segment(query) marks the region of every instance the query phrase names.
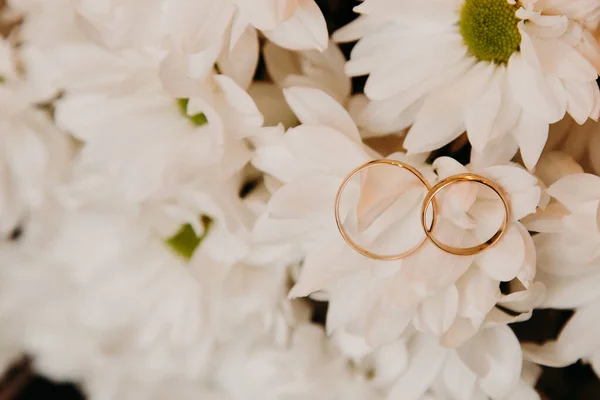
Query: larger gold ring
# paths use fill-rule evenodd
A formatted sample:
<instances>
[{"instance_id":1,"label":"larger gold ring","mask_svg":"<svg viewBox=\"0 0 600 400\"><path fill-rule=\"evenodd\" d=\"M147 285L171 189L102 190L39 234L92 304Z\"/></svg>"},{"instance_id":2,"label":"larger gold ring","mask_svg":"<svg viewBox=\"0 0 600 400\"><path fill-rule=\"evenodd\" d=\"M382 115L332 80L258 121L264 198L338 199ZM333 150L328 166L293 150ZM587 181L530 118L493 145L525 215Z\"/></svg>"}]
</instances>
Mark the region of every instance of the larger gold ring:
<instances>
[{"instance_id":1,"label":"larger gold ring","mask_svg":"<svg viewBox=\"0 0 600 400\"><path fill-rule=\"evenodd\" d=\"M507 229L510 218L510 209L508 200L501 187L487 178L471 173L465 173L448 177L438 183L428 192L423 201L421 212L421 223L427 237L439 248L451 254L464 256L477 254L495 245L502 237ZM504 219L502 225L492 238L485 242L479 245L467 248L459 248L450 246L443 243L433 236L433 227L427 229L426 216L430 203L435 204L435 197L443 188L461 182L473 182L481 184L493 190L499 197L503 203L505 211Z\"/></svg>"},{"instance_id":2,"label":"larger gold ring","mask_svg":"<svg viewBox=\"0 0 600 400\"><path fill-rule=\"evenodd\" d=\"M427 236L424 236L423 240L416 246L404 252L391 255L382 255L373 253L363 248L354 242L349 236L343 226L340 215L340 206L341 196L348 182L357 174L363 170L375 165L384 164L394 166L408 171L417 177L427 190L431 192L431 186L420 172L415 168L402 162L388 159L381 159L368 162L358 167L348 174L340 186L337 193L335 201L335 218L338 230L345 241L353 250L364 256L375 260L384 261L391 261L401 259L419 250L427 240ZM437 203L435 199L431 199L427 202L433 204L433 213L430 230L432 230L436 223Z\"/></svg>"}]
</instances>

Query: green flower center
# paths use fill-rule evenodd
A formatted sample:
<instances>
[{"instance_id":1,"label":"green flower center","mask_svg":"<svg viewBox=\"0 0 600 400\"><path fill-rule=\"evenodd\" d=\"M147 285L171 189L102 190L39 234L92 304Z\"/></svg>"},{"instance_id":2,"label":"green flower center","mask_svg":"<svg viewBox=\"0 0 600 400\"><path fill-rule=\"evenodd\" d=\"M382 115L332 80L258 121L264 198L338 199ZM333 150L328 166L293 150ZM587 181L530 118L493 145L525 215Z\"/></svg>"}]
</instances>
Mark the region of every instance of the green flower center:
<instances>
[{"instance_id":1,"label":"green flower center","mask_svg":"<svg viewBox=\"0 0 600 400\"><path fill-rule=\"evenodd\" d=\"M206 124L207 122L206 116L202 113L191 115L187 114L187 109L189 101L190 100L186 98L182 98L177 100L177 104L181 113L193 124L196 126L200 126Z\"/></svg>"},{"instance_id":2,"label":"green flower center","mask_svg":"<svg viewBox=\"0 0 600 400\"><path fill-rule=\"evenodd\" d=\"M470 52L481 61L491 61L497 64L506 64L513 53L519 51L521 38L518 26L519 19L515 13L520 6L518 2L514 5L509 4L507 0L465 0L460 16L459 26L462 37Z\"/></svg>"},{"instance_id":3,"label":"green flower center","mask_svg":"<svg viewBox=\"0 0 600 400\"><path fill-rule=\"evenodd\" d=\"M212 220L206 216L202 216L201 220L205 229L204 234L198 237L190 224L183 225L177 233L170 238L165 241L175 252L186 260L190 260L196 250L206 235L212 224Z\"/></svg>"}]
</instances>

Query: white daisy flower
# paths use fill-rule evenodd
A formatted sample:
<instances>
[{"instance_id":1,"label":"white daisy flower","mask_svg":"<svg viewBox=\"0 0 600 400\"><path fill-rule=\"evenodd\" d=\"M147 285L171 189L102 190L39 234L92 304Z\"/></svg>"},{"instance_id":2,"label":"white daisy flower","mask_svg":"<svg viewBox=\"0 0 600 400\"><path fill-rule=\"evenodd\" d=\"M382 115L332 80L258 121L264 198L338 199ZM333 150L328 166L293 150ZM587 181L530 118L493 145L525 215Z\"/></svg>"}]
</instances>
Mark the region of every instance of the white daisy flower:
<instances>
[{"instance_id":1,"label":"white daisy flower","mask_svg":"<svg viewBox=\"0 0 600 400\"><path fill-rule=\"evenodd\" d=\"M534 211L540 200L540 189L535 178L517 166L495 166L478 172L498 182L505 190L510 200L513 218L506 235L494 248L475 256L453 256L442 251L430 243L415 254L397 262L374 261L355 254L342 239L335 224L332 207L337 190L346 174L357 166L378 156L361 142L355 125L342 107L322 92L308 88L292 88L285 91L288 102L304 124L281 135L275 134L258 142L253 164L282 182L273 184L274 193L269 203L268 212L258 222L254 233L264 241L293 243L305 252L301 275L290 296L304 296L317 291L325 291L330 302L327 324L329 332L350 327L364 333L371 344L388 343L399 337L408 325L443 336L445 345L456 346L477 332L482 325L511 322L514 318L494 307L498 305L516 311L519 319L527 318L544 293L544 286L532 282L535 275L535 252L530 235L518 221ZM482 196L475 186L448 193L440 199L440 204L453 204L450 208L441 209L440 233L442 241L459 236L464 242L455 244L461 248L470 241L482 242L494 233L503 217L501 205ZM410 248L420 237L410 232L419 231L418 212L414 212L420 205L419 197L403 194L403 213L387 219L372 240L385 244L391 241L401 248ZM433 163L440 178L468 170L452 159L444 158ZM432 183L436 176L418 159L395 154L404 161L421 169ZM366 207L366 213L358 215L358 224L370 224L383 211ZM503 295L499 288L500 282L512 281L511 294ZM342 220L350 214L349 203L341 209ZM473 222L481 217L485 222L477 229ZM348 190L360 191L357 184Z\"/></svg>"},{"instance_id":2,"label":"white daisy flower","mask_svg":"<svg viewBox=\"0 0 600 400\"><path fill-rule=\"evenodd\" d=\"M360 370L368 376L373 386L387 393L388 398L400 398L408 400L427 399L491 399L538 400L539 396L533 388L542 369L529 362L524 362L519 342L512 331L506 325L484 329L457 349L444 348L433 335L413 332L392 344L375 349L367 345L364 338L346 333L334 335L334 341L344 354L350 357Z\"/></svg>"},{"instance_id":3,"label":"white daisy flower","mask_svg":"<svg viewBox=\"0 0 600 400\"><path fill-rule=\"evenodd\" d=\"M567 112L581 124L588 118L598 119L600 112L600 93L595 81L600 70L600 45L589 30L576 20L581 13L569 14L588 6L586 1L559 9L566 14L554 15L556 8L544 8L550 2L533 0L521 2L509 0L460 0L444 1L428 0L420 2L383 0L367 0L355 8L362 16L333 35L336 41L359 40L346 67L346 73L352 76L369 74L364 93L373 101L364 111L362 121L369 128L384 132L397 131L412 124L404 144L409 153L432 151L450 142L466 131L474 150L472 162L483 165L509 161L519 148L526 167L534 168L547 139L549 124L560 121Z\"/></svg>"}]
</instances>

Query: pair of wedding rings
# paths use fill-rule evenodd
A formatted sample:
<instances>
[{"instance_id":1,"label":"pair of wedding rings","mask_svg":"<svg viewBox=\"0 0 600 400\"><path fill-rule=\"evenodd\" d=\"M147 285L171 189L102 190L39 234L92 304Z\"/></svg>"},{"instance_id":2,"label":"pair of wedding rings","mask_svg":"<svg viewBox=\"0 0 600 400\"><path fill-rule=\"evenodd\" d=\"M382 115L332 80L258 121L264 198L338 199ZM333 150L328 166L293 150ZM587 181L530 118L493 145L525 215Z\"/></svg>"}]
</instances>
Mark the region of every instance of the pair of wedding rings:
<instances>
[{"instance_id":1,"label":"pair of wedding rings","mask_svg":"<svg viewBox=\"0 0 600 400\"><path fill-rule=\"evenodd\" d=\"M450 176L442 180L432 187L422 174L415 168L402 162L388 159L381 159L368 162L358 167L348 174L338 189L335 201L335 218L339 232L348 245L357 252L366 257L377 260L386 261L391 261L404 258L416 252L429 240L441 250L454 255L465 256L478 254L494 246L503 236L507 229L510 218L510 208L507 197L500 186L486 177L471 173L465 173ZM404 169L416 177L428 191L423 200L421 208L421 224L425 234L423 240L413 248L398 254L387 255L375 254L365 249L352 240L343 226L340 214L340 203L343 191L352 178L362 171L376 165L388 165ZM473 247L461 248L450 246L440 241L433 234L437 219L437 206L436 195L443 189L461 182L471 182L483 185L495 192L502 202L504 207L504 218L502 224L498 230L488 241ZM427 214L431 206L432 210L431 222L428 227Z\"/></svg>"}]
</instances>

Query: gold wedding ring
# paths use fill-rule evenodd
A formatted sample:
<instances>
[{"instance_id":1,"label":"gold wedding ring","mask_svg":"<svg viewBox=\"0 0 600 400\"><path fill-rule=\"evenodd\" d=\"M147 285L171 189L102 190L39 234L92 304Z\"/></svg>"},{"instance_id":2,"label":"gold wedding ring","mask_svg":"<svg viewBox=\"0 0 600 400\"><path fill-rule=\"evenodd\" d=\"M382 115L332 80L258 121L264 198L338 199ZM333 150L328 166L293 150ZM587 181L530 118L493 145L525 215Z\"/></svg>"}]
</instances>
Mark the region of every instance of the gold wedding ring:
<instances>
[{"instance_id":1,"label":"gold wedding ring","mask_svg":"<svg viewBox=\"0 0 600 400\"><path fill-rule=\"evenodd\" d=\"M415 168L402 162L388 159L381 159L368 162L358 167L351 172L347 176L343 181L338 190L335 201L335 218L338 230L345 241L355 251L364 256L375 260L386 261L391 261L404 258L416 252L424 245L428 238L426 235L423 240L416 246L404 252L391 255L383 255L374 253L367 250L360 246L351 239L344 228L340 215L340 203L342 194L349 181L360 172L376 165L391 165L408 171L418 178L428 191L431 191L431 187L423 175ZM434 227L436 222L437 208L436 199L431 199L433 210L433 216L430 230Z\"/></svg>"},{"instance_id":2,"label":"gold wedding ring","mask_svg":"<svg viewBox=\"0 0 600 400\"><path fill-rule=\"evenodd\" d=\"M470 173L464 173L451 176L444 179L438 183L428 192L423 201L421 213L421 223L427 237L439 248L451 254L465 256L478 254L495 245L502 237L507 229L510 218L510 209L508 201L501 187L489 179L482 176ZM505 210L503 222L499 230L487 241L479 245L467 248L459 248L447 245L438 240L432 233L433 229L427 227L426 218L426 214L430 204L435 201L435 197L442 189L460 182L473 182L484 185L492 190L498 195L502 202Z\"/></svg>"},{"instance_id":3,"label":"gold wedding ring","mask_svg":"<svg viewBox=\"0 0 600 400\"><path fill-rule=\"evenodd\" d=\"M511 216L509 202L502 188L490 179L476 174L468 173L453 175L444 179L432 187L425 178L416 168L399 161L383 159L368 162L358 167L348 174L340 186L336 195L334 213L338 230L345 241L352 249L364 256L375 260L386 261L391 261L404 258L416 252L429 240L440 249L450 254L462 256L474 255L483 252L496 244L503 236L507 230ZM421 224L425 233L423 240L416 246L404 252L391 255L376 254L367 250L360 246L351 239L343 226L340 215L340 203L342 194L349 181L360 172L372 166L381 164L394 166L408 171L418 178L428 191L422 203L421 212ZM483 185L494 191L503 203L505 212L502 224L498 231L486 242L473 247L461 248L450 246L442 242L433 235L433 231L436 224L438 211L436 197L442 189L460 182L471 182ZM432 209L431 225L427 227L427 213L431 205Z\"/></svg>"}]
</instances>

